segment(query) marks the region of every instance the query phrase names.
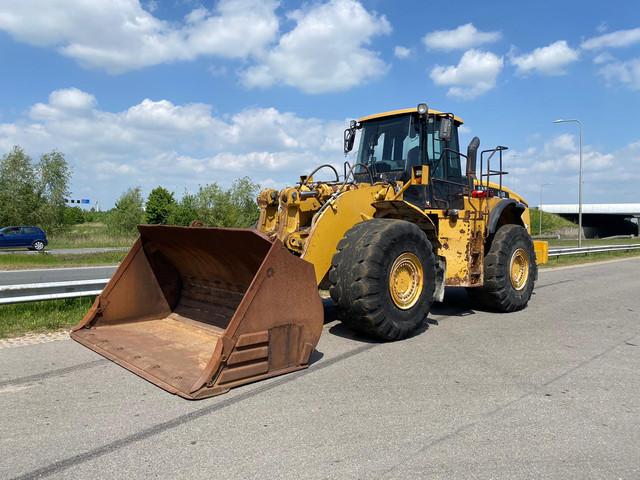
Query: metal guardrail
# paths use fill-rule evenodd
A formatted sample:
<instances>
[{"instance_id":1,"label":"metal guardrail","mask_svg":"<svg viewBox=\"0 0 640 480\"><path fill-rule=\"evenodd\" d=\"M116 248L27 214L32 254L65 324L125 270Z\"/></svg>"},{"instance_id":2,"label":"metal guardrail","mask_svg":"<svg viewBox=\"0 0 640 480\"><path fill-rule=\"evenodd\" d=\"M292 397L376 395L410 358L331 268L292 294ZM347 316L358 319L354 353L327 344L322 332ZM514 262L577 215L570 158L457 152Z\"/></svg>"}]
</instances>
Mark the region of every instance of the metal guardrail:
<instances>
[{"instance_id":1,"label":"metal guardrail","mask_svg":"<svg viewBox=\"0 0 640 480\"><path fill-rule=\"evenodd\" d=\"M561 256L585 254L609 252L621 251L640 250L640 244L629 244L627 245L607 245L584 247L570 247L549 249L548 256Z\"/></svg>"},{"instance_id":2,"label":"metal guardrail","mask_svg":"<svg viewBox=\"0 0 640 480\"><path fill-rule=\"evenodd\" d=\"M0 285L0 305L60 299L82 297L99 295L110 279L105 279L78 280L58 282L38 283L15 285Z\"/></svg>"}]
</instances>

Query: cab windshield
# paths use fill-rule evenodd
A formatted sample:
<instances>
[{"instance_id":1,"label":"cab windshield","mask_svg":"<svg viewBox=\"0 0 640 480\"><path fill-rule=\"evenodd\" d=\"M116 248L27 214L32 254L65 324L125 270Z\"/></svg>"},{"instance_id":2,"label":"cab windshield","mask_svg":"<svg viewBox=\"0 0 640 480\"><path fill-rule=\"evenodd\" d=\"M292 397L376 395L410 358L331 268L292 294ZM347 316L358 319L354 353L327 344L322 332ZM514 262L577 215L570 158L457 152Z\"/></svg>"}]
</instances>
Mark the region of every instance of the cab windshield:
<instances>
[{"instance_id":1,"label":"cab windshield","mask_svg":"<svg viewBox=\"0 0 640 480\"><path fill-rule=\"evenodd\" d=\"M405 173L409 171L409 166L418 165L425 163L431 165L433 178L455 181L460 181L463 175L460 162L457 129L457 124L453 128L453 133L449 142L442 140L439 135L440 117L430 115L425 123L425 154L427 158L422 159L420 153L420 133L419 122L416 115L403 115L388 117L364 122L361 128L357 163L368 165L371 174L375 177L382 177L388 180L401 179ZM355 170L360 180L365 182L369 174L366 168L360 167Z\"/></svg>"},{"instance_id":2,"label":"cab windshield","mask_svg":"<svg viewBox=\"0 0 640 480\"><path fill-rule=\"evenodd\" d=\"M367 164L375 176L390 172L404 172L407 164L420 164L419 129L413 115L400 116L369 121L363 124L361 132L357 163Z\"/></svg>"}]
</instances>

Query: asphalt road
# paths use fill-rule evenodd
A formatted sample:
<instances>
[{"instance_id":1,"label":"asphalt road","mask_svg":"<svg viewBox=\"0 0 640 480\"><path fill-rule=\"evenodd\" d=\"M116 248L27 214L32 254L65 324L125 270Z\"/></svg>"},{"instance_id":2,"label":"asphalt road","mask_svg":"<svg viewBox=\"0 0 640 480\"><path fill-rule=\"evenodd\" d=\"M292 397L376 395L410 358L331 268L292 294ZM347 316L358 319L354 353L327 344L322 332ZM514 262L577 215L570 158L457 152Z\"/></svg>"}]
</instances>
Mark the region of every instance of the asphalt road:
<instances>
[{"instance_id":1,"label":"asphalt road","mask_svg":"<svg viewBox=\"0 0 640 480\"><path fill-rule=\"evenodd\" d=\"M502 315L470 310L463 291L449 290L444 304L435 307L427 329L409 340L393 343L373 343L354 337L327 313L328 321L310 369L245 387L216 398L193 402L172 396L75 343L63 341L0 350L0 478L111 478L132 479L219 478L232 479L299 478L574 479L640 479L640 260L630 259L613 263L543 271L534 297L525 311Z\"/></svg>"},{"instance_id":2,"label":"asphalt road","mask_svg":"<svg viewBox=\"0 0 640 480\"><path fill-rule=\"evenodd\" d=\"M92 266L90 267L43 269L14 270L4 271L0 271L0 285L19 285L36 283L59 282L77 280L86 280L110 278L117 266Z\"/></svg>"}]
</instances>

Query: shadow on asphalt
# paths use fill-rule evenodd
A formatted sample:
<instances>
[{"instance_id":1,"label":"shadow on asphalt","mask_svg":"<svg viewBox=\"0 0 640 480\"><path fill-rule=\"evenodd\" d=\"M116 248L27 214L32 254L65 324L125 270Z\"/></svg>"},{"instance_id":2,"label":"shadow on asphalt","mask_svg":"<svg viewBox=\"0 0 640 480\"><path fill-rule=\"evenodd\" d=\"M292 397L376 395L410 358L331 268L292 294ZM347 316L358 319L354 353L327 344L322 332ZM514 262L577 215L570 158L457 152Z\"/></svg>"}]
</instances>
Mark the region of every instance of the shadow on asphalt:
<instances>
[{"instance_id":1,"label":"shadow on asphalt","mask_svg":"<svg viewBox=\"0 0 640 480\"><path fill-rule=\"evenodd\" d=\"M471 308L471 303L466 292L465 288L457 287L449 287L445 289L445 295L443 303L435 303L432 307L431 312L438 315L455 316L461 317L475 314L475 310Z\"/></svg>"},{"instance_id":2,"label":"shadow on asphalt","mask_svg":"<svg viewBox=\"0 0 640 480\"><path fill-rule=\"evenodd\" d=\"M316 349L314 349L314 350L311 354L309 360L309 365L312 365L320 360L324 357L324 353L321 352Z\"/></svg>"},{"instance_id":3,"label":"shadow on asphalt","mask_svg":"<svg viewBox=\"0 0 640 480\"><path fill-rule=\"evenodd\" d=\"M475 314L464 288L447 288L445 291L445 297L443 303L434 303L431 309L431 313L437 315L461 317ZM341 322L330 327L329 332L334 335L364 343L385 343L381 341L353 331L343 323ZM325 316L324 323L328 324L339 320L335 305L330 298L324 298L323 301ZM438 326L438 321L430 316L409 338L422 334L432 326Z\"/></svg>"}]
</instances>

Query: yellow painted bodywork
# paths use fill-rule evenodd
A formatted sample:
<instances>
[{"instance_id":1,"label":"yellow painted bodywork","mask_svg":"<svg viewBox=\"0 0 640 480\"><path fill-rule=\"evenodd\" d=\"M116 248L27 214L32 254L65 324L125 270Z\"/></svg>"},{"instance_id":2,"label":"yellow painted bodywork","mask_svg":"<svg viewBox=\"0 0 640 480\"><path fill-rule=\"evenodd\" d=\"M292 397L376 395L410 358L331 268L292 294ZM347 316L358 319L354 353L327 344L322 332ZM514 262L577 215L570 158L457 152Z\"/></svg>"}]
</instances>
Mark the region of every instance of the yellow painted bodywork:
<instances>
[{"instance_id":1,"label":"yellow painted bodywork","mask_svg":"<svg viewBox=\"0 0 640 480\"><path fill-rule=\"evenodd\" d=\"M537 264L544 264L548 263L549 253L549 245L547 241L534 240L534 248L536 256L536 260Z\"/></svg>"},{"instance_id":2,"label":"yellow painted bodywork","mask_svg":"<svg viewBox=\"0 0 640 480\"><path fill-rule=\"evenodd\" d=\"M416 113L418 108L414 107L412 108L399 109L378 113L369 115L359 118L358 122L362 122L375 119L392 116L405 114ZM443 114L444 112L432 109L428 109L428 113L434 115ZM463 124L464 122L460 117L454 116L455 122L459 124Z\"/></svg>"},{"instance_id":3,"label":"yellow painted bodywork","mask_svg":"<svg viewBox=\"0 0 640 480\"><path fill-rule=\"evenodd\" d=\"M309 233L308 240L305 244L301 257L313 264L316 272L316 279L319 284L328 272L339 242L350 228L356 224L374 217L376 210L372 205L376 199L381 189L379 185L360 184L357 188L344 192L333 201L317 218Z\"/></svg>"},{"instance_id":4,"label":"yellow painted bodywork","mask_svg":"<svg viewBox=\"0 0 640 480\"><path fill-rule=\"evenodd\" d=\"M436 254L446 259L446 286L478 286L482 284L484 245L488 216L486 208L491 202L484 199L475 199L471 202L465 199L465 209L459 211L458 217L448 217L443 210L432 210L438 217L438 243Z\"/></svg>"}]
</instances>

